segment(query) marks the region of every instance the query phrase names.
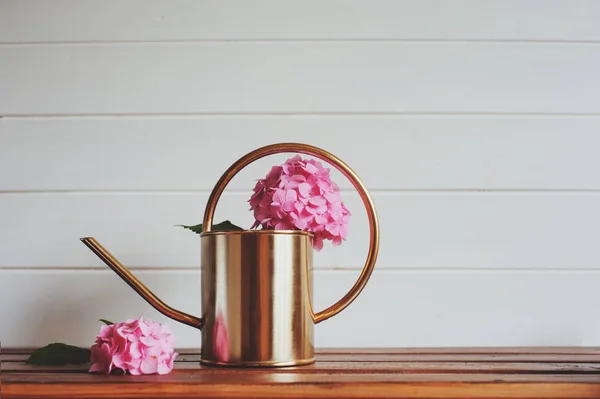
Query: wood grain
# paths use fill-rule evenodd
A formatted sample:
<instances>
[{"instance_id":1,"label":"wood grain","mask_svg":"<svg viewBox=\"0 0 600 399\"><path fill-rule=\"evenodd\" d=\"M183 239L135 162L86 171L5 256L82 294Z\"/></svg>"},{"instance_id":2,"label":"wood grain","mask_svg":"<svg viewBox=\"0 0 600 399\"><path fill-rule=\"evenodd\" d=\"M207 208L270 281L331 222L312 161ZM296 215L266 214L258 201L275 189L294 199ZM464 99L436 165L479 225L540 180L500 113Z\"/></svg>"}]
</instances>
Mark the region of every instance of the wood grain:
<instances>
[{"instance_id":1,"label":"wood grain","mask_svg":"<svg viewBox=\"0 0 600 399\"><path fill-rule=\"evenodd\" d=\"M459 361L455 362L441 361L422 362L404 361L375 362L367 361L358 362L328 361L320 361L318 366L312 365L304 367L285 369L285 373L300 374L320 374L343 373L363 374L396 372L397 373L452 373L456 372L483 373L516 373L539 374L555 373L580 374L588 373L595 374L600 373L600 365L585 363L552 363L546 362L542 363L532 362L471 362ZM217 369L209 369L200 366L199 362L178 362L175 366L175 370L180 370L190 373L215 373L220 374L229 372L229 370ZM2 372L15 371L25 371L31 373L48 372L48 367L33 366L20 362L3 362L1 368ZM53 371L62 372L86 372L89 366L84 365L53 366ZM277 369L274 373L280 373Z\"/></svg>"},{"instance_id":2,"label":"wood grain","mask_svg":"<svg viewBox=\"0 0 600 399\"><path fill-rule=\"evenodd\" d=\"M436 356L449 354L462 356L475 354L498 356L509 354L525 358L534 355L542 354L554 356L559 355L576 355L595 356L600 357L600 347L584 346L534 346L532 347L412 347L400 348L392 347L370 348L316 348L315 352L320 356L335 354L376 356L392 354L419 355L432 355ZM10 347L1 349L0 360L5 355L19 355L28 356L35 347ZM180 355L199 356L199 348L192 348L178 348L177 351Z\"/></svg>"},{"instance_id":3,"label":"wood grain","mask_svg":"<svg viewBox=\"0 0 600 399\"><path fill-rule=\"evenodd\" d=\"M28 350L18 349L2 350L2 392L5 398L115 398L142 398L158 396L168 398L247 398L251 397L280 398L316 397L323 398L462 398L467 397L490 398L600 398L600 353L598 348L574 347L537 347L533 348L430 348L350 349L318 350L316 365L275 369L243 369L199 366L197 350L182 350L173 372L165 376L106 376L86 373L87 366L41 367L26 365L23 361L28 355Z\"/></svg>"},{"instance_id":4,"label":"wood grain","mask_svg":"<svg viewBox=\"0 0 600 399\"><path fill-rule=\"evenodd\" d=\"M392 362L396 361L409 362L498 362L532 362L541 363L545 362L554 363L558 362L567 363L597 363L600 356L600 353L596 354L504 354L459 354L446 354L442 353L438 354L417 354L371 353L332 353L325 353L319 354L319 360L326 362ZM22 362L28 358L29 354L7 354L0 356L3 362ZM191 354L181 353L178 357L178 362L197 362L201 359L199 354Z\"/></svg>"}]
</instances>

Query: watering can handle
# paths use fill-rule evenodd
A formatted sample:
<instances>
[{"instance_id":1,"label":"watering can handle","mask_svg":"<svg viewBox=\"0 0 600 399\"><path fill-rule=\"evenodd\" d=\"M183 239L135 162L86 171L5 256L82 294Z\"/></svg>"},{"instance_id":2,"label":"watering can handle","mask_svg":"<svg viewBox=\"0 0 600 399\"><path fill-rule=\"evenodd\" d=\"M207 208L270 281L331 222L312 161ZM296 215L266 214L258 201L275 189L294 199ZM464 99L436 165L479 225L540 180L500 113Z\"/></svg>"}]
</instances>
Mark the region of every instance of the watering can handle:
<instances>
[{"instance_id":1,"label":"watering can handle","mask_svg":"<svg viewBox=\"0 0 600 399\"><path fill-rule=\"evenodd\" d=\"M217 182L210 195L205 211L203 222L203 232L210 232L212 228L214 212L218 201L226 186L235 175L252 162L269 155L288 152L307 154L318 158L336 167L344 176L350 180L360 195L368 215L370 228L370 243L368 256L359 278L343 298L328 308L314 315L314 322L318 323L331 317L345 309L362 291L369 279L374 268L379 248L379 220L373 202L366 188L358 176L349 166L336 156L320 148L305 144L297 143L278 143L259 148L247 154L231 165Z\"/></svg>"}]
</instances>

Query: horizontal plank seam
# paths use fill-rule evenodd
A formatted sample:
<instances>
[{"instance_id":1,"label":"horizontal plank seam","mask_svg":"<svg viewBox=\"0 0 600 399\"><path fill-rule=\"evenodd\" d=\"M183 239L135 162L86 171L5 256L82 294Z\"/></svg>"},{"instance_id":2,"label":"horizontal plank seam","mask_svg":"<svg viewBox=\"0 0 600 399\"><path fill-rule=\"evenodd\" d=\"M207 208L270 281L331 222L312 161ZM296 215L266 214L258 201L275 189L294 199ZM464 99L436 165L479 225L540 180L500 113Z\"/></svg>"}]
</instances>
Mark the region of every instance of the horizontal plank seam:
<instances>
[{"instance_id":1,"label":"horizontal plank seam","mask_svg":"<svg viewBox=\"0 0 600 399\"><path fill-rule=\"evenodd\" d=\"M540 39L476 38L396 38L392 37L378 38L298 38L253 38L249 39L239 38L184 39L165 39L99 40L83 40L29 41L4 40L0 42L0 46L6 47L45 46L95 46L128 45L140 45L171 44L175 45L186 44L276 44L282 43L287 44L367 43L421 43L462 44L466 43L489 44L531 45L533 44L552 45L600 45L600 40L594 39Z\"/></svg>"},{"instance_id":2,"label":"horizontal plank seam","mask_svg":"<svg viewBox=\"0 0 600 399\"><path fill-rule=\"evenodd\" d=\"M600 273L600 268L569 268L559 267L553 268L546 266L535 268L518 268L466 267L404 267L376 266L374 273L396 274L409 273L476 273L480 274L503 273L508 273L512 274L523 273L554 274L589 273ZM112 274L111 270L104 266L18 266L0 265L0 271L5 272L88 272L98 272ZM165 273L180 272L192 274L199 274L198 266L180 267L157 266L155 267L131 266L129 269L133 271L159 273ZM348 273L353 274L358 272L361 268L357 267L315 268L314 274L339 273Z\"/></svg>"},{"instance_id":3,"label":"horizontal plank seam","mask_svg":"<svg viewBox=\"0 0 600 399\"><path fill-rule=\"evenodd\" d=\"M525 359L470 359L466 360L460 359L453 360L443 359L402 359L402 355L388 355L391 356L397 356L401 359L346 359L337 360L335 359L317 360L320 364L325 363L331 364L336 363L403 363L431 363L456 364L473 363L492 364L496 365L505 363L532 364L542 364L547 365L551 364L560 365L568 364L571 365L575 364L586 365L598 365L597 373L600 373L600 360L597 355L578 355L587 357L590 359L564 360L543 360L535 359L531 360ZM1 359L2 364L13 363L24 363L27 356L25 356L21 359ZM201 359L176 359L174 363L199 363ZM419 355L410 355L414 357Z\"/></svg>"},{"instance_id":4,"label":"horizontal plank seam","mask_svg":"<svg viewBox=\"0 0 600 399\"><path fill-rule=\"evenodd\" d=\"M367 355L371 354L376 355L431 355L496 355L501 356L512 355L524 355L528 356L547 355L581 355L600 356L600 346L552 346L537 345L533 346L473 346L469 347L459 346L431 347L406 347L402 346L394 347L322 347L314 348L317 356L330 355ZM29 354L38 347L10 347L4 346L0 351L0 358L5 354L9 355L20 354ZM201 348L197 347L179 347L175 349L181 356L200 355Z\"/></svg>"},{"instance_id":5,"label":"horizontal plank seam","mask_svg":"<svg viewBox=\"0 0 600 399\"><path fill-rule=\"evenodd\" d=\"M533 370L491 369L487 370L469 369L460 369L456 370L452 369L412 369L408 371L391 369L375 369L351 370L344 368L327 368L314 371L304 370L289 370L286 374L301 375L318 375L325 376L339 373L348 376L375 375L412 375L416 376L423 375L439 374L452 375L460 374L481 375L495 375L502 376L506 375L557 376L570 376L574 375L581 376L598 376L600 372L589 370ZM70 374L74 372L82 373L87 371L84 369L65 369L61 370L39 369L34 370L4 369L1 371L7 375L24 374L31 376L42 374L51 373L56 375L65 374ZM185 369L175 370L173 374L183 374L204 373L207 371L198 367L198 369ZM280 371L274 371L273 374L284 374ZM301 384L304 382L293 382L296 384Z\"/></svg>"},{"instance_id":6,"label":"horizontal plank seam","mask_svg":"<svg viewBox=\"0 0 600 399\"><path fill-rule=\"evenodd\" d=\"M98 112L62 113L8 113L0 114L0 118L9 119L21 119L96 118L146 117L160 118L165 117L291 117L295 116L308 117L396 117L475 117L572 117L596 118L600 116L600 112L507 112L499 111L495 112L463 111L309 111L258 111L209 111L187 112L139 112L107 113Z\"/></svg>"},{"instance_id":7,"label":"horizontal plank seam","mask_svg":"<svg viewBox=\"0 0 600 399\"><path fill-rule=\"evenodd\" d=\"M553 188L531 189L472 188L422 189L398 188L373 188L368 190L372 194L391 196L400 195L457 195L466 194L475 195L524 194L528 195L535 194L541 195L548 194L591 194L595 195L600 194L600 188ZM135 194L136 195L203 195L211 194L212 188L210 189L0 189L0 195L42 195L46 194L55 195L104 195L108 194L121 195ZM246 195L253 189L250 187L244 189L238 188L227 188L225 195ZM348 188L342 188L340 191L347 194L354 193L355 190Z\"/></svg>"},{"instance_id":8,"label":"horizontal plank seam","mask_svg":"<svg viewBox=\"0 0 600 399\"><path fill-rule=\"evenodd\" d=\"M0 121L9 122L18 122L32 120L80 120L87 121L128 119L135 120L151 120L155 119L190 120L238 118L251 119L277 119L281 120L291 117L301 117L307 119L321 119L325 120L353 118L370 119L376 120L381 119L391 119L432 118L447 119L484 118L503 119L507 118L530 119L554 119L558 118L589 119L600 119L600 113L562 113L558 112L552 113L528 112L297 112L293 113L289 112L280 113L276 112L255 112L251 113L241 112L205 112L155 113L102 113L92 114L86 113L64 114L28 114L24 113L0 115Z\"/></svg>"}]
</instances>

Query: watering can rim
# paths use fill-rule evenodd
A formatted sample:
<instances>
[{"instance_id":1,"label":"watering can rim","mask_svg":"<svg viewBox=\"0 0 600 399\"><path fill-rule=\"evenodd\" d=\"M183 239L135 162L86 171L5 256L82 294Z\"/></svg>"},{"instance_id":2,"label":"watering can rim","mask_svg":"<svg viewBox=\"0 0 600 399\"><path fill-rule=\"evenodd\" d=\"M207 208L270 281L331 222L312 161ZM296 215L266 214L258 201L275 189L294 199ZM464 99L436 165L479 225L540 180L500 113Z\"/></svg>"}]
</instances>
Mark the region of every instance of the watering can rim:
<instances>
[{"instance_id":1,"label":"watering can rim","mask_svg":"<svg viewBox=\"0 0 600 399\"><path fill-rule=\"evenodd\" d=\"M234 231L212 231L204 232L200 233L200 237L218 235L291 235L313 237L314 233L300 230L236 230Z\"/></svg>"}]
</instances>

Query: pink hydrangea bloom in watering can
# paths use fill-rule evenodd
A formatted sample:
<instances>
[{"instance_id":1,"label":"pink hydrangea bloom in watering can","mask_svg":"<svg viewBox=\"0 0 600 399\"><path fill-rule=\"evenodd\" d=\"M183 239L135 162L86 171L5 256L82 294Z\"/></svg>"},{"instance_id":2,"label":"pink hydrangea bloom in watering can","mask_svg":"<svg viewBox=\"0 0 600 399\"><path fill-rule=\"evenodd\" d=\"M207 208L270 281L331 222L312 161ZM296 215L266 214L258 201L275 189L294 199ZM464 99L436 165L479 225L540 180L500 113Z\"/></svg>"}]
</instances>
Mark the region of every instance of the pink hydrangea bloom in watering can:
<instances>
[{"instance_id":1,"label":"pink hydrangea bloom in watering can","mask_svg":"<svg viewBox=\"0 0 600 399\"><path fill-rule=\"evenodd\" d=\"M261 226L265 229L288 230L296 229L313 233L313 248L318 251L322 250L324 240L332 240L334 245L339 245L347 238L350 213L342 201L338 186L330 180L329 169L323 167L320 162L313 160L304 160L298 155L286 161L283 165L273 167L265 179L260 179L254 189L254 193L249 201L256 220L252 228Z\"/></svg>"},{"instance_id":2,"label":"pink hydrangea bloom in watering can","mask_svg":"<svg viewBox=\"0 0 600 399\"><path fill-rule=\"evenodd\" d=\"M158 311L175 320L202 330L201 363L211 365L273 367L302 365L314 363L313 325L335 315L347 307L360 294L370 277L376 261L379 245L379 222L373 202L366 188L355 172L341 160L325 150L305 144L291 143L278 143L259 148L238 159L222 176L216 184L208 200L202 225L194 226L199 229L201 249L201 318L171 308L158 298L91 236L80 239L112 269ZM337 246L347 237L350 213L342 201L338 186L330 180L329 171L317 161L294 156L281 165L273 167L266 177L258 181L249 202L255 217L255 224L249 229L243 229L231 224L213 225L213 216L219 199L229 181L241 170L253 161L269 155L288 152L309 155L330 163L349 179L360 195L367 212L370 228L370 241L367 259L358 279L345 296L326 309L315 313L312 306L313 264L313 250L320 250L327 239Z\"/></svg>"}]
</instances>

